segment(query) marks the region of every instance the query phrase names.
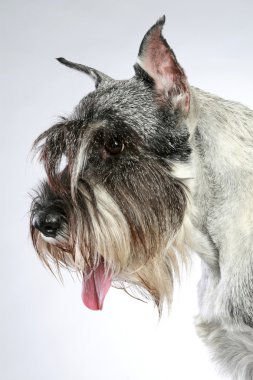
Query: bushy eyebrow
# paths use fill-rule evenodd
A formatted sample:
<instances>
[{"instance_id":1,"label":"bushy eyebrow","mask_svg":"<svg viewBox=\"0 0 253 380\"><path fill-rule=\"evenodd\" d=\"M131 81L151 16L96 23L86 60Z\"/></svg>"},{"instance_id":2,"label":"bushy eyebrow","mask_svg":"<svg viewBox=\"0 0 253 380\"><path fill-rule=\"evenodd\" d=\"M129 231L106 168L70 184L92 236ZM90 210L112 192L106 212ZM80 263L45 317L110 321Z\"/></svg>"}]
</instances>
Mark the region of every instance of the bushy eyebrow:
<instances>
[{"instance_id":1,"label":"bushy eyebrow","mask_svg":"<svg viewBox=\"0 0 253 380\"><path fill-rule=\"evenodd\" d=\"M43 163L44 167L49 179L53 180L57 175L59 168L62 156L65 155L70 162L75 158L77 151L79 145L82 138L84 129L85 121L83 120L68 120L62 117L60 121L38 136L33 145L33 151L39 156L39 160Z\"/></svg>"}]
</instances>

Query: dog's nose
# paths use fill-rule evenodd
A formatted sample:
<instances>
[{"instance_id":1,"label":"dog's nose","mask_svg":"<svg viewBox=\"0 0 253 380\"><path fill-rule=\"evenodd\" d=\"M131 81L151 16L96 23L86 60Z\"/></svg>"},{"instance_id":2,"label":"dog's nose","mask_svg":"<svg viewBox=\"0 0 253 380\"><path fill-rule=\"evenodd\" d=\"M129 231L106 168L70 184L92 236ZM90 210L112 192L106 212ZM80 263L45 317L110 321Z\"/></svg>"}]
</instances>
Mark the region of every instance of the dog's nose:
<instances>
[{"instance_id":1,"label":"dog's nose","mask_svg":"<svg viewBox=\"0 0 253 380\"><path fill-rule=\"evenodd\" d=\"M32 223L34 227L40 231L44 236L49 237L55 238L60 228L61 224L61 216L57 214L53 213L47 214L44 213L40 214L35 216L37 217L34 218Z\"/></svg>"}]
</instances>

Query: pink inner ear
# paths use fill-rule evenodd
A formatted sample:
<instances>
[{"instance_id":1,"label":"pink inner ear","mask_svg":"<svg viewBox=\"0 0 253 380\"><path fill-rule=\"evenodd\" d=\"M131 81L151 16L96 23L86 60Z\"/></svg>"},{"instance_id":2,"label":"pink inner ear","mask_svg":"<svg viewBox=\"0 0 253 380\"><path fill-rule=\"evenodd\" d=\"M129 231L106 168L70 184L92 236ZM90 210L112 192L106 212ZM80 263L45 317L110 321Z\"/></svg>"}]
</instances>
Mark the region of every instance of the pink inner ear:
<instances>
[{"instance_id":1,"label":"pink inner ear","mask_svg":"<svg viewBox=\"0 0 253 380\"><path fill-rule=\"evenodd\" d=\"M146 38L143 49L139 58L140 64L145 71L154 79L157 90L166 96L171 95L182 95L184 104L181 105L187 113L189 109L189 90L186 77L182 68L178 63L174 54L161 34L161 27L158 27L150 33Z\"/></svg>"},{"instance_id":2,"label":"pink inner ear","mask_svg":"<svg viewBox=\"0 0 253 380\"><path fill-rule=\"evenodd\" d=\"M141 59L143 67L148 73L155 81L158 90L165 90L168 92L173 88L176 73L175 70L175 63L172 58L169 51L168 52L168 47L162 44L160 34L156 33L156 34L148 44L147 48L145 50L143 59Z\"/></svg>"}]
</instances>

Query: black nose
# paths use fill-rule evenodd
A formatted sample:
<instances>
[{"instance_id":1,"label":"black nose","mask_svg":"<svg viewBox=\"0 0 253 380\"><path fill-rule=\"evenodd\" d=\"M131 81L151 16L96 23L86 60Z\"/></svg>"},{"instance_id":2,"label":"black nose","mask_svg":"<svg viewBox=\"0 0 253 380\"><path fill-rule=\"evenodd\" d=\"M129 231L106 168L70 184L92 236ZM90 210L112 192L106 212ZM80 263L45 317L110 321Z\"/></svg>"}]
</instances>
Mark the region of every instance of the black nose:
<instances>
[{"instance_id":1,"label":"black nose","mask_svg":"<svg viewBox=\"0 0 253 380\"><path fill-rule=\"evenodd\" d=\"M61 226L61 216L57 214L53 213L47 214L43 213L39 213L41 214L35 216L33 220L33 226L41 232L44 236L49 237L55 238Z\"/></svg>"}]
</instances>

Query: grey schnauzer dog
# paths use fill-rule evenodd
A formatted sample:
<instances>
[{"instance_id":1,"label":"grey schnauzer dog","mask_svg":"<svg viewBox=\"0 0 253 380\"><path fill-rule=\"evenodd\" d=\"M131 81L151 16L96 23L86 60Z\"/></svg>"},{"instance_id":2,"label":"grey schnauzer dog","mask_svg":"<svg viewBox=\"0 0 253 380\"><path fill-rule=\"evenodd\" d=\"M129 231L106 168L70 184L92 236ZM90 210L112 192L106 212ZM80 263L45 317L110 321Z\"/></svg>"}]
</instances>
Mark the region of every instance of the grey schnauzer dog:
<instances>
[{"instance_id":1,"label":"grey schnauzer dog","mask_svg":"<svg viewBox=\"0 0 253 380\"><path fill-rule=\"evenodd\" d=\"M253 111L238 103L225 100L190 86L183 70L162 34L165 17L161 17L145 35L140 47L134 75L130 80L115 80L92 68L59 58L62 64L90 75L95 80L96 90L83 98L69 117L62 119L38 137L35 144L48 177L38 189L31 206L31 234L35 248L43 262L50 267L52 263L74 269L83 276L82 299L90 309L101 309L106 294L111 284L128 289L129 284L140 291L148 293L161 311L164 300L171 304L174 280L179 276L181 263L186 263L191 251L196 251L202 260L202 277L199 284L199 315L196 320L197 331L210 348L214 358L232 379L253 379Z\"/></svg>"}]
</instances>

